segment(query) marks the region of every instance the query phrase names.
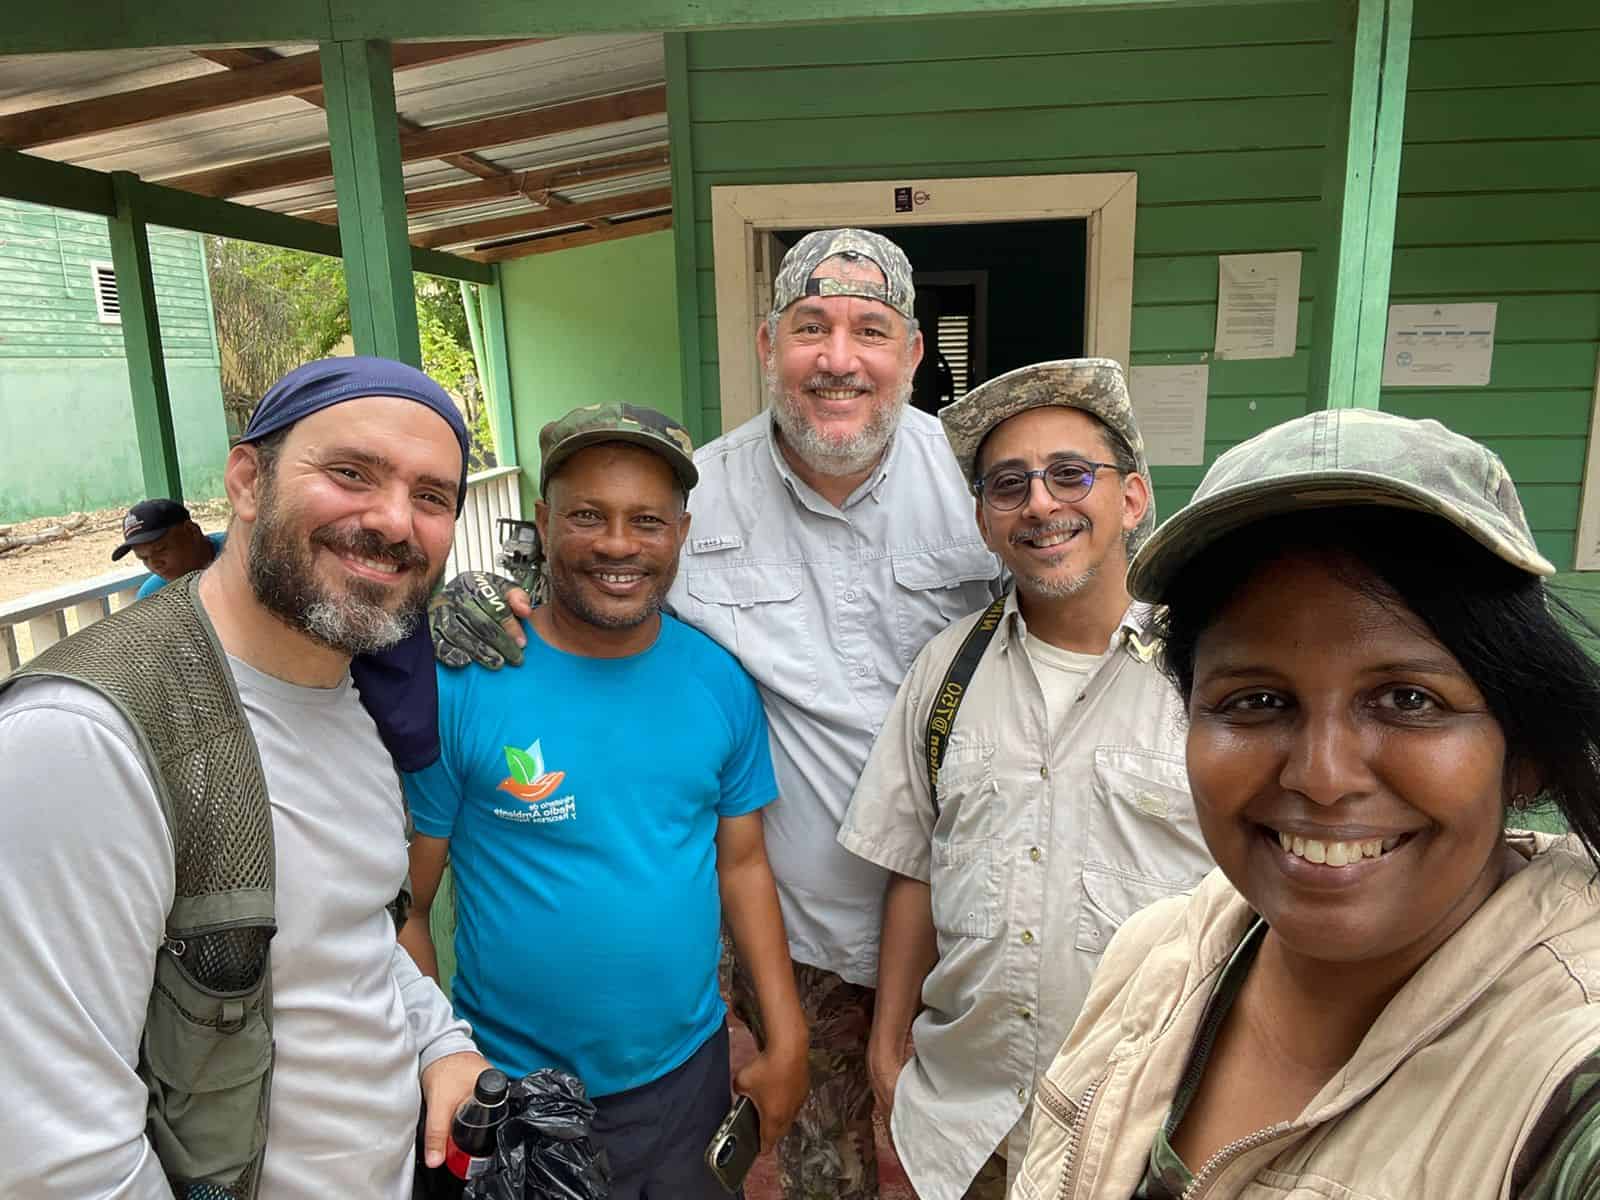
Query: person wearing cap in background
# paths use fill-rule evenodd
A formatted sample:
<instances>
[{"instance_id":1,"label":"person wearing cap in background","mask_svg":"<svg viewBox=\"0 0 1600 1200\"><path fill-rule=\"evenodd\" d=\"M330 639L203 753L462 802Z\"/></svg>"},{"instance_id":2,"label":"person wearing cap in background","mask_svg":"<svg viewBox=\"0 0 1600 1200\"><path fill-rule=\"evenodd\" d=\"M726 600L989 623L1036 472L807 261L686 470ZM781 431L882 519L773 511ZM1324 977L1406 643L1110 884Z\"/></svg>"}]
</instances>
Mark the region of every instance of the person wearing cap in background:
<instances>
[{"instance_id":1,"label":"person wearing cap in background","mask_svg":"<svg viewBox=\"0 0 1600 1200\"><path fill-rule=\"evenodd\" d=\"M139 585L136 599L142 599L179 577L210 565L224 545L226 533L204 534L183 504L165 498L140 501L128 511L123 522L124 541L111 553L112 561L118 561L131 551L152 574Z\"/></svg>"},{"instance_id":2,"label":"person wearing cap in background","mask_svg":"<svg viewBox=\"0 0 1600 1200\"><path fill-rule=\"evenodd\" d=\"M311 362L268 391L226 463L223 479L233 511L228 542L211 568L81 631L7 679L0 706L0 964L10 1003L0 1062L9 1100L0 1119L0 1195L34 1197L222 1195L216 1171L245 1164L227 1194L286 1200L334 1195L404 1200L411 1195L420 1099L427 1099L427 1156L440 1162L450 1118L486 1065L442 994L396 943L395 903L407 871L404 804L394 766L351 683L351 657L391 649L421 629L425 601L444 566L464 486L466 428L450 397L417 369L387 360L357 357ZM227 876L208 882L233 917L213 926L199 918L212 896L179 885L214 868ZM96 682L142 654L171 679ZM221 1005L216 1017L181 1015L186 1004ZM240 849L238 828L268 826ZM252 918L264 890L270 925Z\"/></svg>"},{"instance_id":3,"label":"person wearing cap in background","mask_svg":"<svg viewBox=\"0 0 1600 1200\"><path fill-rule=\"evenodd\" d=\"M1125 923L1106 951L1076 1026L1044 1079L1016 1196L1158 1200L1296 1195L1541 1200L1595 1196L1600 1170L1600 1008L1593 1002L1600 963L1600 669L1575 636L1597 634L1543 584L1554 569L1536 547L1512 481L1494 453L1436 423L1365 410L1330 410L1291 420L1225 452L1210 468L1189 505L1165 523L1135 557L1128 580L1134 596L1162 608L1165 663L1188 708L1187 770L1202 833L1219 866L1190 896L1164 900ZM1535 800L1554 805L1574 833L1564 837L1506 829Z\"/></svg>"},{"instance_id":4,"label":"person wearing cap in background","mask_svg":"<svg viewBox=\"0 0 1600 1200\"><path fill-rule=\"evenodd\" d=\"M699 479L686 430L659 412L631 404L581 406L541 430L541 491L534 514L543 550L546 600L531 613L523 670L495 673L475 667L440 672L441 758L405 781L417 832L411 849L416 905L401 938L428 974L438 972L427 918L447 857L452 865L457 919L454 998L491 1060L514 1076L552 1065L577 1073L597 1103L594 1136L611 1158L613 1200L711 1200L726 1194L702 1159L729 1106L729 1036L717 976L722 922L749 968L769 1037L760 1055L733 1080L756 1103L767 1145L787 1130L807 1090L806 1035L763 837L762 810L777 797L765 717L753 682L733 657L706 636L660 611L691 528L685 501Z\"/></svg>"},{"instance_id":5,"label":"person wearing cap in background","mask_svg":"<svg viewBox=\"0 0 1600 1200\"><path fill-rule=\"evenodd\" d=\"M755 334L767 386L765 411L695 452L701 482L689 501L694 523L681 572L666 599L671 611L733 653L756 680L769 723L780 800L764 811L766 837L801 998L811 1030L812 1093L778 1152L780 1178L788 1200L873 1200L878 1194L872 1091L864 1056L879 962L878 935L887 871L840 848L835 836L872 742L913 659L934 633L999 596L999 564L970 523L971 497L935 418L907 406L924 341L915 321L911 264L896 244L870 231L834 228L805 235L786 253L776 279L771 312ZM508 581L462 575L433 610L435 645L442 662L517 663L521 650L499 623ZM748 965L735 953L730 996L760 1042L776 1036L764 1027ZM510 591L511 608L526 616L526 597Z\"/></svg>"},{"instance_id":6,"label":"person wearing cap in background","mask_svg":"<svg viewBox=\"0 0 1600 1200\"><path fill-rule=\"evenodd\" d=\"M1125 582L1129 552L1155 526L1150 478L1121 367L1109 359L1081 359L1033 364L989 380L940 413L951 449L974 493L977 528L1014 577L1013 591L934 637L917 658L876 741L838 836L843 847L892 873L885 902L878 989L868 1060L880 1109L890 1113L895 1147L920 1200L1002 1200L1025 1147L1029 1101L1080 1006L1101 953L1120 922L1147 903L1190 887L1212 866L1199 836L1183 773L1180 706L1156 665L1149 607L1131 602ZM916 1046L908 1064L903 1053L909 1031Z\"/></svg>"}]
</instances>

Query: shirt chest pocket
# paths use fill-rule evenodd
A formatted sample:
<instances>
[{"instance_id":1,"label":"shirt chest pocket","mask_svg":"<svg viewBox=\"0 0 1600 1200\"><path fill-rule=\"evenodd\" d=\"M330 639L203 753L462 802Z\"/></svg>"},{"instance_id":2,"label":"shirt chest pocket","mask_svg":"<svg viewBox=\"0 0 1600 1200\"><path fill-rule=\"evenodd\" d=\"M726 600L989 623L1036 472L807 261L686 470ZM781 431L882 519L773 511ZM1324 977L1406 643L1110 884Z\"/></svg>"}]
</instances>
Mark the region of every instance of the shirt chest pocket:
<instances>
[{"instance_id":1,"label":"shirt chest pocket","mask_svg":"<svg viewBox=\"0 0 1600 1200\"><path fill-rule=\"evenodd\" d=\"M795 705L815 699L819 679L814 639L804 595L803 569L799 565L751 563L745 562L716 567L696 567L686 572L683 585L694 602L694 611L682 615L734 654L756 681Z\"/></svg>"},{"instance_id":2,"label":"shirt chest pocket","mask_svg":"<svg viewBox=\"0 0 1600 1200\"><path fill-rule=\"evenodd\" d=\"M1082 879L1083 896L1076 945L1079 950L1100 954L1122 923L1143 908L1162 899L1191 889L1213 865L1198 828L1182 758L1118 747L1100 747L1095 750Z\"/></svg>"},{"instance_id":3,"label":"shirt chest pocket","mask_svg":"<svg viewBox=\"0 0 1600 1200\"><path fill-rule=\"evenodd\" d=\"M935 927L942 934L953 937L989 939L995 936L999 917L1000 891L999 863L992 834L995 808L1000 802L993 764L994 746L977 744L963 745L953 740L938 776L939 809L933 833L930 881L932 914Z\"/></svg>"},{"instance_id":4,"label":"shirt chest pocket","mask_svg":"<svg viewBox=\"0 0 1600 1200\"><path fill-rule=\"evenodd\" d=\"M986 606L993 598L990 584L1000 575L999 561L979 542L935 549L891 554L891 567L895 585L893 598L898 651L902 662L907 667L932 637L954 621Z\"/></svg>"}]
</instances>

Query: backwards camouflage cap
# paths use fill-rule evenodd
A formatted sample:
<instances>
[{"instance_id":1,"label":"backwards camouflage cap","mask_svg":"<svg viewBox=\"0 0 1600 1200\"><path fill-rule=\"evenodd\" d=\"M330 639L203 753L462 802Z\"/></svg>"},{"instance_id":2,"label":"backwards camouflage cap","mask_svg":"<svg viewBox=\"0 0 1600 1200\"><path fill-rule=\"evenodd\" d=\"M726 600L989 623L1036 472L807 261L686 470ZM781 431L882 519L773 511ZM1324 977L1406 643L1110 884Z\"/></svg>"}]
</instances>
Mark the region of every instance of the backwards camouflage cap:
<instances>
[{"instance_id":1,"label":"backwards camouflage cap","mask_svg":"<svg viewBox=\"0 0 1600 1200\"><path fill-rule=\"evenodd\" d=\"M1038 363L1012 370L980 385L962 399L942 409L938 415L965 478L975 486L978 453L984 439L1001 423L1029 409L1052 406L1074 408L1094 416L1124 443L1151 492L1151 504L1128 542L1131 551L1148 539L1156 521L1152 481L1143 443L1135 418L1123 370L1117 361L1104 358L1081 358Z\"/></svg>"},{"instance_id":2,"label":"backwards camouflage cap","mask_svg":"<svg viewBox=\"0 0 1600 1200\"><path fill-rule=\"evenodd\" d=\"M1433 420L1413 420L1377 410L1324 410L1288 421L1228 450L1210 467L1190 503L1162 526L1130 566L1129 589L1138 598L1159 603L1182 570L1226 533L1281 513L1345 506L1389 506L1430 514L1450 523L1506 562L1538 577L1553 574L1555 567L1537 550L1513 483L1498 456L1475 441L1455 433Z\"/></svg>"},{"instance_id":3,"label":"backwards camouflage cap","mask_svg":"<svg viewBox=\"0 0 1600 1200\"><path fill-rule=\"evenodd\" d=\"M802 238L784 255L774 286L773 314L780 313L804 296L851 296L877 300L896 310L908 320L913 320L914 291L911 266L904 252L888 238L866 230L846 228L815 231ZM851 261L865 260L877 267L884 277L883 283L851 278L812 278L821 263L838 256Z\"/></svg>"},{"instance_id":4,"label":"backwards camouflage cap","mask_svg":"<svg viewBox=\"0 0 1600 1200\"><path fill-rule=\"evenodd\" d=\"M687 492L698 483L698 473L692 458L693 446L688 433L682 425L656 410L627 403L584 405L545 425L540 434L541 465L540 494L545 496L551 478L566 459L579 450L595 444L620 441L634 444L658 454L666 460Z\"/></svg>"}]
</instances>

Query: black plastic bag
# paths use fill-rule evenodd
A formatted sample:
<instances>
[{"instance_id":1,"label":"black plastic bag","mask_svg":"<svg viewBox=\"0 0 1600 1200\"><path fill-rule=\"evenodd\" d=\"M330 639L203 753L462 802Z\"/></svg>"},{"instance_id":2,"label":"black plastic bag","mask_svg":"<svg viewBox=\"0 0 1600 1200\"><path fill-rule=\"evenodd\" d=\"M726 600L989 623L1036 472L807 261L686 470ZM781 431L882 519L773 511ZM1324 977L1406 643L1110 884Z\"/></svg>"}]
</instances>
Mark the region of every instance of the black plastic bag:
<instances>
[{"instance_id":1,"label":"black plastic bag","mask_svg":"<svg viewBox=\"0 0 1600 1200\"><path fill-rule=\"evenodd\" d=\"M512 1083L507 1102L510 1115L500 1129L494 1162L488 1171L467 1183L463 1200L609 1200L611 1171L604 1150L593 1141L591 1130L596 1110L579 1078L553 1068L545 1068Z\"/></svg>"}]
</instances>

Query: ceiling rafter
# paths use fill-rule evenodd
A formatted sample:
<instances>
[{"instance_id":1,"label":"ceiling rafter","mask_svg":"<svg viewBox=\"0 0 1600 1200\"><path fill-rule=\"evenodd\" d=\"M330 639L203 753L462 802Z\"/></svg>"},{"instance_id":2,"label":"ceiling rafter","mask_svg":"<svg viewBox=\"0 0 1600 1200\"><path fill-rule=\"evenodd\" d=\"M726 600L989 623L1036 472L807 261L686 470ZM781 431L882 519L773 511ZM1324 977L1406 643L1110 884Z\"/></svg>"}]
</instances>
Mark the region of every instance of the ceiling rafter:
<instances>
[{"instance_id":1,"label":"ceiling rafter","mask_svg":"<svg viewBox=\"0 0 1600 1200\"><path fill-rule=\"evenodd\" d=\"M402 161L408 162L521 141L649 116L666 114L666 88L661 85L400 134ZM160 180L164 185L207 195L228 197L326 179L332 176L331 156L327 147L231 165Z\"/></svg>"},{"instance_id":2,"label":"ceiling rafter","mask_svg":"<svg viewBox=\"0 0 1600 1200\"><path fill-rule=\"evenodd\" d=\"M488 263L510 260L605 242L670 229L673 222L672 213L667 213L622 221L616 221L607 227L553 235L491 247L480 251L467 253L465 257Z\"/></svg>"},{"instance_id":3,"label":"ceiling rafter","mask_svg":"<svg viewBox=\"0 0 1600 1200\"><path fill-rule=\"evenodd\" d=\"M0 145L24 149L285 96L299 95L317 104L321 91L320 55L315 52L286 57L270 52L241 51L247 64L239 68L0 116ZM519 39L488 42L438 42L394 46L394 70L399 71L523 44Z\"/></svg>"},{"instance_id":4,"label":"ceiling rafter","mask_svg":"<svg viewBox=\"0 0 1600 1200\"><path fill-rule=\"evenodd\" d=\"M412 236L413 245L433 248L479 243L513 235L583 223L593 219L671 207L671 188L663 187L511 216L476 221L426 231Z\"/></svg>"}]
</instances>

